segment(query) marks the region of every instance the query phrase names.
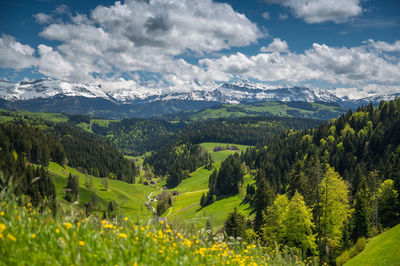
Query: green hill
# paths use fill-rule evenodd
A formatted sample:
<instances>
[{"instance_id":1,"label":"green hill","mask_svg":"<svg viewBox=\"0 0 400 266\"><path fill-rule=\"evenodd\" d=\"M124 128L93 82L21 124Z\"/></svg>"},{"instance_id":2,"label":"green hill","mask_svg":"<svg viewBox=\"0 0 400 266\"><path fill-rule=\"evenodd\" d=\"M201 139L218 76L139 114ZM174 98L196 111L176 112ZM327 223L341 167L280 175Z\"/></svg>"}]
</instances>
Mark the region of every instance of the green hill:
<instances>
[{"instance_id":1,"label":"green hill","mask_svg":"<svg viewBox=\"0 0 400 266\"><path fill-rule=\"evenodd\" d=\"M250 211L248 204L241 204L244 196L244 193L219 200L201 209L199 204L202 193L206 194L208 191L208 181L210 175L214 169L219 169L222 161L235 152L241 152L250 146L232 144L228 144L231 146L234 145L240 150L236 151L227 150L217 151L213 151L214 147L219 146L226 146L226 143L202 143L201 145L210 153L214 162L214 168L210 170L205 169L202 167L191 173L191 177L183 180L181 184L172 190L176 190L182 194L174 198L173 206L166 211L163 216L167 218L171 222L199 225L204 225L208 219L215 226L221 226L228 215L236 206L241 211L246 213L248 215ZM246 175L243 187L244 189L249 182L254 182L250 175Z\"/></svg>"},{"instance_id":2,"label":"green hill","mask_svg":"<svg viewBox=\"0 0 400 266\"><path fill-rule=\"evenodd\" d=\"M400 265L400 224L387 231L369 240L364 250L359 254L350 260L344 265L348 266L355 266L360 265L364 266L369 265Z\"/></svg>"},{"instance_id":3,"label":"green hill","mask_svg":"<svg viewBox=\"0 0 400 266\"><path fill-rule=\"evenodd\" d=\"M285 117L308 118L327 120L339 117L339 116L347 111L347 109L333 104L323 103L292 102L259 102L261 103L237 104L239 105L229 104L223 104L212 107L210 107L197 111L174 115L189 120L202 120L224 118L233 118L251 116L278 116Z\"/></svg>"},{"instance_id":4,"label":"green hill","mask_svg":"<svg viewBox=\"0 0 400 266\"><path fill-rule=\"evenodd\" d=\"M106 204L111 200L116 201L119 205L122 212L128 216L139 219L146 219L152 216L150 211L145 206L146 198L149 193L157 189L140 184L131 184L117 180L109 180L109 187L106 192L101 182L105 179L91 176L93 183L93 188L91 191L86 189L84 185L85 183L85 175L73 168L66 166L63 167L51 161L49 169L52 174L52 179L56 188L57 197L62 200L64 195L64 188L67 183L67 178L70 173L79 177L80 189L79 204L82 208L86 203L92 200L92 194L96 194L98 196L99 202L104 207L108 206Z\"/></svg>"}]
</instances>

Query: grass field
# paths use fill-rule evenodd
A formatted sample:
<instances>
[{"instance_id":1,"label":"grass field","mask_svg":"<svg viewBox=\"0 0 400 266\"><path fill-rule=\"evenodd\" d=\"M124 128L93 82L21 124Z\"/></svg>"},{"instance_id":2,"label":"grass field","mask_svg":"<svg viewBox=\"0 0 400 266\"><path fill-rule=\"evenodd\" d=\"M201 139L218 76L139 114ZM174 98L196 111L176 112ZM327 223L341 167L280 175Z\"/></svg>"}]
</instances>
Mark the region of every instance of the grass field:
<instances>
[{"instance_id":1,"label":"grass field","mask_svg":"<svg viewBox=\"0 0 400 266\"><path fill-rule=\"evenodd\" d=\"M163 215L171 222L180 223L199 225L203 226L208 219L214 226L221 226L229 213L236 207L241 211L249 214L250 210L248 204L241 204L244 196L243 192L238 195L222 199L217 201L201 210L199 203L202 195L208 193L208 182L210 174L216 169L220 168L221 162L231 154L244 150L249 147L244 145L228 144L233 145L240 149L239 151L233 151L227 150L215 152L212 150L217 146L226 146L226 143L202 143L201 145L210 153L214 161L214 169L209 170L202 168L198 169L191 174L190 178L183 180L181 184L172 190L176 190L182 193L173 200L173 207L169 208ZM253 182L251 175L246 175L245 178L244 189L249 182Z\"/></svg>"},{"instance_id":2,"label":"grass field","mask_svg":"<svg viewBox=\"0 0 400 266\"><path fill-rule=\"evenodd\" d=\"M216 119L219 118L233 118L249 116L254 116L269 115L291 117L298 117L322 119L328 120L334 118L335 118L348 111L346 108L319 103L309 103L306 107L283 102L264 102L256 104L241 104L235 105L229 104L225 104L218 108L208 108L189 115L190 120Z\"/></svg>"},{"instance_id":3,"label":"grass field","mask_svg":"<svg viewBox=\"0 0 400 266\"><path fill-rule=\"evenodd\" d=\"M146 219L152 216L151 212L145 207L146 198L149 193L156 190L154 188L140 184L130 184L117 180L109 180L109 188L106 192L102 184L103 178L93 177L93 191L90 191L85 188L85 175L73 168L66 166L63 167L55 163L51 162L49 168L49 169L53 174L53 180L55 184L58 198L62 198L64 194L63 188L66 186L67 178L70 173L79 177L80 187L81 187L80 196L80 205L90 201L93 193L96 193L102 203L107 203L111 200L116 201L120 206L122 212L126 215L140 219Z\"/></svg>"},{"instance_id":4,"label":"grass field","mask_svg":"<svg viewBox=\"0 0 400 266\"><path fill-rule=\"evenodd\" d=\"M400 265L400 224L383 233L376 236L368 241L364 250L345 264L347 266L385 265L389 266L393 265Z\"/></svg>"},{"instance_id":5,"label":"grass field","mask_svg":"<svg viewBox=\"0 0 400 266\"><path fill-rule=\"evenodd\" d=\"M169 265L286 265L302 265L302 260L288 253L282 253L278 250L268 250L255 244L228 240L213 241L206 232L190 231L168 225L163 222L153 224L149 226L129 217L118 217L112 220L102 220L95 216L85 217L81 212L67 211L55 214L47 209L40 211L22 199L16 199L14 194L1 191L0 196L0 265Z\"/></svg>"}]
</instances>

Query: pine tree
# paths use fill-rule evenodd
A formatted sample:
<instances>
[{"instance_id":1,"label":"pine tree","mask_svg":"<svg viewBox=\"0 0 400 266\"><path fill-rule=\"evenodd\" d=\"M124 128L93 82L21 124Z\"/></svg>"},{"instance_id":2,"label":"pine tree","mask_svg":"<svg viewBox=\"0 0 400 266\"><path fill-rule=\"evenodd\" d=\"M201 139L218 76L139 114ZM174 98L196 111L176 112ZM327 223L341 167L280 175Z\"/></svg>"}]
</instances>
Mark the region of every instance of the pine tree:
<instances>
[{"instance_id":1,"label":"pine tree","mask_svg":"<svg viewBox=\"0 0 400 266\"><path fill-rule=\"evenodd\" d=\"M274 199L274 193L269 183L263 178L259 182L254 198L253 202L255 211L255 219L254 223L256 232L260 232L261 227L264 223L263 214L267 209L268 206L271 205Z\"/></svg>"},{"instance_id":2,"label":"pine tree","mask_svg":"<svg viewBox=\"0 0 400 266\"><path fill-rule=\"evenodd\" d=\"M233 212L229 214L224 224L224 228L227 235L229 236L236 237L234 238L240 237L244 238L245 237L246 225L246 221L245 216L237 211L236 207Z\"/></svg>"}]
</instances>

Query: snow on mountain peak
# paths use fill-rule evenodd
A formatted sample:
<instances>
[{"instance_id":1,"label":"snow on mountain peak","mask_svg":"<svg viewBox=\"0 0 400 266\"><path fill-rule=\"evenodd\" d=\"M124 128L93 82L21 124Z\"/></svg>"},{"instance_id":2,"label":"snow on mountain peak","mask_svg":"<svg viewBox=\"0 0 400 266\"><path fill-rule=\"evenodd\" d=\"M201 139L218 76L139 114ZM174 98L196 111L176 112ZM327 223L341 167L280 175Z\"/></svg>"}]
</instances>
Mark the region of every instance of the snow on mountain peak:
<instances>
[{"instance_id":1,"label":"snow on mountain peak","mask_svg":"<svg viewBox=\"0 0 400 266\"><path fill-rule=\"evenodd\" d=\"M24 81L19 83L14 83L6 81L0 81L0 98L13 101L16 100L28 100L38 98L50 98L56 96L80 96L88 98L101 98L109 100L114 100L124 103L128 103L136 101L149 102L160 100L179 100L212 101L224 103L235 103L267 101L277 101L332 102L341 103L339 102L363 98L367 98L371 96L378 97L382 97L385 95L373 95L370 93L358 98L355 89L347 96L344 89L340 89L322 90L296 86L292 87L254 83L243 81L219 84L212 82L205 84L201 84L197 81L190 82L189 84L183 84L178 87L164 87L153 85L146 87L132 80L128 81L124 80L109 82L104 82L90 85L88 84L68 82L48 79L42 79L29 82Z\"/></svg>"}]
</instances>

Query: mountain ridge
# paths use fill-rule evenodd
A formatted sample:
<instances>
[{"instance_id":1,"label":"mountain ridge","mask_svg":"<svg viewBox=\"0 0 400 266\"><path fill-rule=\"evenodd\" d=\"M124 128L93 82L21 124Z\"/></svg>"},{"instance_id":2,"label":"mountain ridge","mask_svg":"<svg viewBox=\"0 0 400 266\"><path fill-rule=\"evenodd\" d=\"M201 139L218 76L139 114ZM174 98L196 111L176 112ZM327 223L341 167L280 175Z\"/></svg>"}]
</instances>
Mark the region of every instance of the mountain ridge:
<instances>
[{"instance_id":1,"label":"mountain ridge","mask_svg":"<svg viewBox=\"0 0 400 266\"><path fill-rule=\"evenodd\" d=\"M364 98L350 99L345 96L340 97L331 90L312 89L305 87L270 86L264 84L245 82L226 83L220 84L210 83L203 87L198 83L188 90L183 91L163 90L152 90L144 88L113 88L104 86L100 84L87 84L48 79L41 79L33 81L23 81L18 83L6 81L0 81L0 108L23 110L38 112L61 112L94 115L109 118L140 117L150 117L171 114L188 111L194 111L220 104L255 104L263 102L287 102L328 103L355 110L359 106L371 103L376 104L383 100L387 101L400 97L400 93L373 95Z\"/></svg>"}]
</instances>

